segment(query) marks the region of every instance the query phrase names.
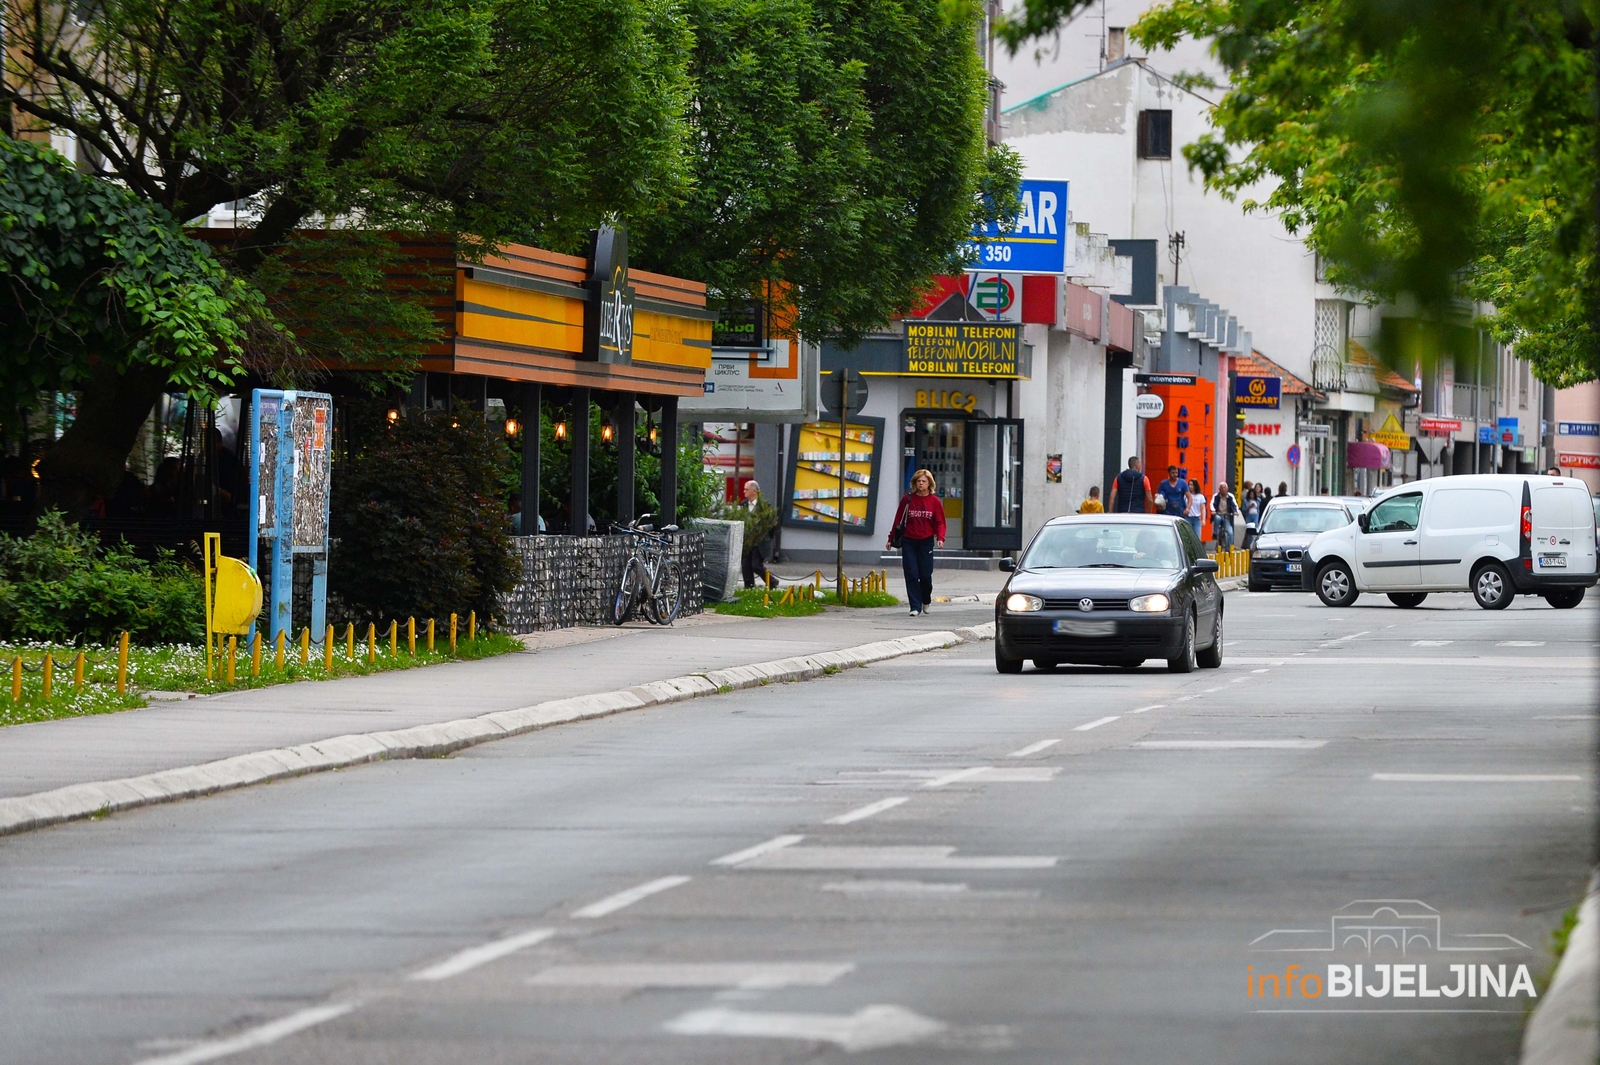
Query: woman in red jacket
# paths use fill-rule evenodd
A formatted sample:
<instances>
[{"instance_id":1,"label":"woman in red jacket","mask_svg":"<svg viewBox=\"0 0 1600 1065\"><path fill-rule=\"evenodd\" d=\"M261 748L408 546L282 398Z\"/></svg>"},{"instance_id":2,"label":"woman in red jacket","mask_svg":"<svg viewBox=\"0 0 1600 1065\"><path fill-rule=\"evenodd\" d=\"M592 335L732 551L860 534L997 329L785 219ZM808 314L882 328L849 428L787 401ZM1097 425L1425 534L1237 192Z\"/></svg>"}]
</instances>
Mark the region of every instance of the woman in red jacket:
<instances>
[{"instance_id":1,"label":"woman in red jacket","mask_svg":"<svg viewBox=\"0 0 1600 1065\"><path fill-rule=\"evenodd\" d=\"M946 521L941 499L935 493L936 481L928 469L919 469L913 475L911 481L912 491L903 497L898 507L893 527L902 531L902 561L911 617L926 612L932 597L933 554L936 547L943 548L946 534ZM894 539L891 531L890 547Z\"/></svg>"}]
</instances>

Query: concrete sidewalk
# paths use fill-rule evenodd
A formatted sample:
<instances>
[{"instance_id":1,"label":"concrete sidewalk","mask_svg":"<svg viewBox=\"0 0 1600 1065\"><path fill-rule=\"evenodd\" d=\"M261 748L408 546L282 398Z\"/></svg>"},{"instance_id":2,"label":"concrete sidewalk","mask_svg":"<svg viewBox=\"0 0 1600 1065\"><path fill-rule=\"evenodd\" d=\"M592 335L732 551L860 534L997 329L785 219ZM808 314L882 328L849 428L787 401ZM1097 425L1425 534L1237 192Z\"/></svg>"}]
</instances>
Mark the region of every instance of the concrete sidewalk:
<instances>
[{"instance_id":1,"label":"concrete sidewalk","mask_svg":"<svg viewBox=\"0 0 1600 1065\"><path fill-rule=\"evenodd\" d=\"M708 614L685 619L670 628L641 627L563 630L528 638L529 650L496 658L322 682L304 682L156 704L141 710L0 728L0 797L20 796L76 784L124 778L346 735L429 725L691 674L820 652L921 633L979 625L993 619L992 606L969 602L937 607L928 615L910 619L901 607L872 610L833 609L809 618L737 619Z\"/></svg>"}]
</instances>

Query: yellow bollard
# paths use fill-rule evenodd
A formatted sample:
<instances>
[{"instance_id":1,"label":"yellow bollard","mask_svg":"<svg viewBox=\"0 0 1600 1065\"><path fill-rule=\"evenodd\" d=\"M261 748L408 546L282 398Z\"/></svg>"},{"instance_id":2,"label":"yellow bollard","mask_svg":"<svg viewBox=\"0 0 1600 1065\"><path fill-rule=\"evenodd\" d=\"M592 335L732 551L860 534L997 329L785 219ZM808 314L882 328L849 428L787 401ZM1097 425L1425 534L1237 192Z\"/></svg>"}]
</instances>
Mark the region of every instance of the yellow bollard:
<instances>
[{"instance_id":1,"label":"yellow bollard","mask_svg":"<svg viewBox=\"0 0 1600 1065\"><path fill-rule=\"evenodd\" d=\"M53 656L47 651L42 666L42 689L44 699L48 701L51 697L53 686Z\"/></svg>"},{"instance_id":2,"label":"yellow bollard","mask_svg":"<svg viewBox=\"0 0 1600 1065\"><path fill-rule=\"evenodd\" d=\"M408 654L414 658L416 654L416 626L414 616L408 619L407 635L408 641Z\"/></svg>"},{"instance_id":3,"label":"yellow bollard","mask_svg":"<svg viewBox=\"0 0 1600 1065\"><path fill-rule=\"evenodd\" d=\"M119 639L118 668L116 690L118 694L125 694L127 686L127 669L129 638L129 632L123 631Z\"/></svg>"},{"instance_id":4,"label":"yellow bollard","mask_svg":"<svg viewBox=\"0 0 1600 1065\"><path fill-rule=\"evenodd\" d=\"M22 693L23 666L21 656L14 657L12 672L12 694L13 702L20 702Z\"/></svg>"},{"instance_id":5,"label":"yellow bollard","mask_svg":"<svg viewBox=\"0 0 1600 1065\"><path fill-rule=\"evenodd\" d=\"M475 611L470 611L468 623L468 642L474 642L476 638L476 618Z\"/></svg>"},{"instance_id":6,"label":"yellow bollard","mask_svg":"<svg viewBox=\"0 0 1600 1065\"><path fill-rule=\"evenodd\" d=\"M367 647L367 656L369 664L375 662L376 658L376 634L375 623L369 623L366 639Z\"/></svg>"},{"instance_id":7,"label":"yellow bollard","mask_svg":"<svg viewBox=\"0 0 1600 1065\"><path fill-rule=\"evenodd\" d=\"M260 674L262 651L261 634L259 630L253 634L251 642L251 678L258 678Z\"/></svg>"},{"instance_id":8,"label":"yellow bollard","mask_svg":"<svg viewBox=\"0 0 1600 1065\"><path fill-rule=\"evenodd\" d=\"M226 681L229 686L234 685L236 680L236 669L237 635L229 635L228 640L228 654L226 670Z\"/></svg>"},{"instance_id":9,"label":"yellow bollard","mask_svg":"<svg viewBox=\"0 0 1600 1065\"><path fill-rule=\"evenodd\" d=\"M324 646L324 659L323 666L325 673L331 674L333 670L333 650L335 639L335 630L331 624L326 627Z\"/></svg>"},{"instance_id":10,"label":"yellow bollard","mask_svg":"<svg viewBox=\"0 0 1600 1065\"><path fill-rule=\"evenodd\" d=\"M397 621L392 620L388 636L390 646L389 651L391 658L397 656L397 644L398 630Z\"/></svg>"},{"instance_id":11,"label":"yellow bollard","mask_svg":"<svg viewBox=\"0 0 1600 1065\"><path fill-rule=\"evenodd\" d=\"M279 631L276 638L275 643L274 665L276 670L280 672L284 669L285 661L285 653L286 635L285 631Z\"/></svg>"},{"instance_id":12,"label":"yellow bollard","mask_svg":"<svg viewBox=\"0 0 1600 1065\"><path fill-rule=\"evenodd\" d=\"M85 665L85 656L83 652L79 652L76 657L74 668L74 685L75 691L81 693L84 681Z\"/></svg>"},{"instance_id":13,"label":"yellow bollard","mask_svg":"<svg viewBox=\"0 0 1600 1065\"><path fill-rule=\"evenodd\" d=\"M309 653L310 641L309 626L303 628L300 643L300 664L304 667L309 667Z\"/></svg>"},{"instance_id":14,"label":"yellow bollard","mask_svg":"<svg viewBox=\"0 0 1600 1065\"><path fill-rule=\"evenodd\" d=\"M432 654L435 649L435 620L429 617L427 627L427 653Z\"/></svg>"},{"instance_id":15,"label":"yellow bollard","mask_svg":"<svg viewBox=\"0 0 1600 1065\"><path fill-rule=\"evenodd\" d=\"M346 639L347 660L353 662L355 651L355 627L353 621L348 624Z\"/></svg>"},{"instance_id":16,"label":"yellow bollard","mask_svg":"<svg viewBox=\"0 0 1600 1065\"><path fill-rule=\"evenodd\" d=\"M457 628L458 618L457 614L453 613L450 616L449 649L451 656L455 655L457 647Z\"/></svg>"}]
</instances>

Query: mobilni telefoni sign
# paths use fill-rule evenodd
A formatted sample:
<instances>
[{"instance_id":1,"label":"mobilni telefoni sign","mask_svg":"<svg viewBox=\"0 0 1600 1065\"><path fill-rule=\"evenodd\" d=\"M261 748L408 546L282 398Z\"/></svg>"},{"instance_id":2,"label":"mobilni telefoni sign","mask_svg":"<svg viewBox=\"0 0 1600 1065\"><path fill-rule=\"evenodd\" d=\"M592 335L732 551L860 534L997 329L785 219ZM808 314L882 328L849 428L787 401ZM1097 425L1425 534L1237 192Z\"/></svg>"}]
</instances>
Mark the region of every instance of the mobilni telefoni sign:
<instances>
[{"instance_id":1,"label":"mobilni telefoni sign","mask_svg":"<svg viewBox=\"0 0 1600 1065\"><path fill-rule=\"evenodd\" d=\"M906 325L904 373L913 375L1012 378L1024 376L1019 367L1020 326L1016 324L937 321L908 321Z\"/></svg>"}]
</instances>

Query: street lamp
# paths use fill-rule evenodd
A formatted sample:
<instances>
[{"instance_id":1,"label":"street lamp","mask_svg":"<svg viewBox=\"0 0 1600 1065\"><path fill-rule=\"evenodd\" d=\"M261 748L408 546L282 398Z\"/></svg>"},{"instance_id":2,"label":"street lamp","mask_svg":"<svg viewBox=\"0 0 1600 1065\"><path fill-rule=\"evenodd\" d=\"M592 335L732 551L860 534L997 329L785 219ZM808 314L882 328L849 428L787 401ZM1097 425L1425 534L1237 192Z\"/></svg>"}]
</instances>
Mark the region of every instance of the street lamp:
<instances>
[{"instance_id":1,"label":"street lamp","mask_svg":"<svg viewBox=\"0 0 1600 1065\"><path fill-rule=\"evenodd\" d=\"M505 425L505 430L508 436L515 436L520 430L521 426L515 418L508 418Z\"/></svg>"},{"instance_id":2,"label":"street lamp","mask_svg":"<svg viewBox=\"0 0 1600 1065\"><path fill-rule=\"evenodd\" d=\"M553 434L556 441L563 442L567 439L567 425L565 420L558 420L554 425L553 430Z\"/></svg>"}]
</instances>

